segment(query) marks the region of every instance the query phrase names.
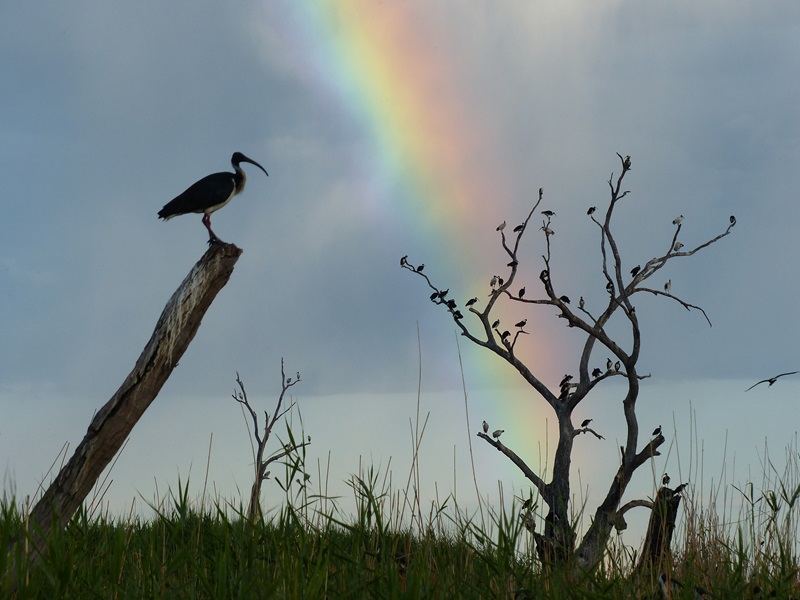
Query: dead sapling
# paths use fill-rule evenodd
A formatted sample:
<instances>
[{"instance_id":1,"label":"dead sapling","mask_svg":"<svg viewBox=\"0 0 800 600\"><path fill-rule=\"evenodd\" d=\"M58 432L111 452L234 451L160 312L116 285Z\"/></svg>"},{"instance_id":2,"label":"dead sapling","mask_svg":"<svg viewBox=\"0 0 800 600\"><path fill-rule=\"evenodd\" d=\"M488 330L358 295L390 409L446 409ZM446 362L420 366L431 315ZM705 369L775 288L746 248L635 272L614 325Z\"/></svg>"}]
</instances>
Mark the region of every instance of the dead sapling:
<instances>
[{"instance_id":1,"label":"dead sapling","mask_svg":"<svg viewBox=\"0 0 800 600\"><path fill-rule=\"evenodd\" d=\"M270 465L285 458L289 460L290 470L293 478L301 469L303 462L301 454L311 442L311 437L302 436L297 441L287 425L288 441L283 443L278 437L278 447L267 455L267 447L278 421L293 410L297 402L291 401L288 406L284 406L287 392L301 381L299 371L294 379L286 376L283 359L281 359L281 391L276 403L272 416L265 410L263 426L259 424L258 414L249 401L244 384L237 371L236 382L238 389L232 395L233 399L241 405L247 427L254 459L254 481L252 485L247 516L252 522L261 514L260 499L263 484L271 477ZM303 483L310 477L302 471ZM252 429L244 412L249 413Z\"/></svg>"}]
</instances>

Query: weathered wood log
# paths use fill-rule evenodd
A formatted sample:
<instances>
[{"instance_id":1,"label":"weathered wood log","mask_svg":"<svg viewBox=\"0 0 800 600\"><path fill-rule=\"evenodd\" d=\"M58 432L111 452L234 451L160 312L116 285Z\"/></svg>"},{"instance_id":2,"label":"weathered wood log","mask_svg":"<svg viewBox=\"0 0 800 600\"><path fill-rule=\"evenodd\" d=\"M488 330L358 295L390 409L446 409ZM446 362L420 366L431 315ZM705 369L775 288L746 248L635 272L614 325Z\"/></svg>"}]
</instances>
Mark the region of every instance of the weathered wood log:
<instances>
[{"instance_id":1,"label":"weathered wood log","mask_svg":"<svg viewBox=\"0 0 800 600\"><path fill-rule=\"evenodd\" d=\"M645 539L639 562L635 572L640 573L653 569L658 573L663 571L671 572L672 561L671 544L676 524L678 510L682 495L663 485L657 492L652 508Z\"/></svg>"},{"instance_id":2,"label":"weathered wood log","mask_svg":"<svg viewBox=\"0 0 800 600\"><path fill-rule=\"evenodd\" d=\"M42 552L51 528L64 526L86 498L102 472L122 446L135 425L156 397L194 337L207 310L218 293L228 281L242 250L232 244L213 244L194 266L167 303L148 342L131 372L114 395L96 414L89 426L86 434L69 461L61 470L31 512L28 532L33 561Z\"/></svg>"}]
</instances>

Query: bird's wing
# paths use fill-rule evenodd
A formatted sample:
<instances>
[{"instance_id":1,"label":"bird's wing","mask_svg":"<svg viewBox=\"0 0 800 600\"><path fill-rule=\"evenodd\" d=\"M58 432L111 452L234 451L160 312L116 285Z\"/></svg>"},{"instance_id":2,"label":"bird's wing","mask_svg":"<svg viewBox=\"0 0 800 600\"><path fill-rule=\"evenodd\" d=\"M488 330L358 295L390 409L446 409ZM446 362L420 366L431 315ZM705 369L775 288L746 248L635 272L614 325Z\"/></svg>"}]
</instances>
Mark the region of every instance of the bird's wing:
<instances>
[{"instance_id":1,"label":"bird's wing","mask_svg":"<svg viewBox=\"0 0 800 600\"><path fill-rule=\"evenodd\" d=\"M166 204L158 214L160 218L167 219L174 216L190 213L200 213L225 201L230 197L234 190L235 182L233 173L221 172L206 176L192 185L182 193Z\"/></svg>"},{"instance_id":2,"label":"bird's wing","mask_svg":"<svg viewBox=\"0 0 800 600\"><path fill-rule=\"evenodd\" d=\"M749 391L758 385L764 383L766 383L770 380L768 379L764 379L766 380L762 380L754 384L745 390L746 392Z\"/></svg>"},{"instance_id":3,"label":"bird's wing","mask_svg":"<svg viewBox=\"0 0 800 600\"><path fill-rule=\"evenodd\" d=\"M784 376L798 373L798 371L793 371L795 372L791 372L783 373L774 377L774 379L776 379Z\"/></svg>"}]
</instances>

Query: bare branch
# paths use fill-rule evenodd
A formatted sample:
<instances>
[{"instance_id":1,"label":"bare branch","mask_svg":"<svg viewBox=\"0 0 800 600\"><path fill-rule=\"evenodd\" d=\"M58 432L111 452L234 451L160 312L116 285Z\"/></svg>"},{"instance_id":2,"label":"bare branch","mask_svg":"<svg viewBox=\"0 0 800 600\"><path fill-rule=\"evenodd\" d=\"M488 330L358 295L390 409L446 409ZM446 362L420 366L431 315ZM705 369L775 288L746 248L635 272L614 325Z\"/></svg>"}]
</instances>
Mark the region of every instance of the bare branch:
<instances>
[{"instance_id":1,"label":"bare branch","mask_svg":"<svg viewBox=\"0 0 800 600\"><path fill-rule=\"evenodd\" d=\"M495 439L480 431L477 435L508 457L523 473L527 479L533 483L537 488L544 501L549 503L548 499L550 495L547 489L545 482L537 475L533 471L515 452L503 444L499 439Z\"/></svg>"},{"instance_id":2,"label":"bare branch","mask_svg":"<svg viewBox=\"0 0 800 600\"><path fill-rule=\"evenodd\" d=\"M574 431L574 436L584 433L591 433L596 437L601 440L606 439L602 435L598 433L593 429L589 427L582 427Z\"/></svg>"}]
</instances>

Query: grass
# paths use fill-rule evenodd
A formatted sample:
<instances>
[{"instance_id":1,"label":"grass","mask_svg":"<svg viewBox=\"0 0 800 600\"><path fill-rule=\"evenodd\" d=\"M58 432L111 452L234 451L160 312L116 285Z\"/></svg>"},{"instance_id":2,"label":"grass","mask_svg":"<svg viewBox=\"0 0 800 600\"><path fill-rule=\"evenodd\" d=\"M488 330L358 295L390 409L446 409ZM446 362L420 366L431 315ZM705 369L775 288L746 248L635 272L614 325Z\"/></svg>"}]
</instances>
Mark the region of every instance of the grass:
<instances>
[{"instance_id":1,"label":"grass","mask_svg":"<svg viewBox=\"0 0 800 600\"><path fill-rule=\"evenodd\" d=\"M0 555L3 597L14 587L16 598L603 598L658 598L654 579L630 577L637 557L627 547L612 541L604 564L594 573L544 571L533 558L532 541L516 513L496 512L484 505L486 524L447 502L420 516L418 497L390 489L387 474L365 469L350 481L357 509L355 515L341 515L335 499L308 496L301 476L287 482L285 505L252 524L244 516L244 507L220 501L193 503L188 497L188 482L169 491L166 501L152 507L153 518L133 517L117 519L82 508L64 529L52 535L42 560L33 566L19 545L12 556ZM714 598L750 598L755 585L781 599L800 595L797 535L800 470L795 459L781 474L767 461L760 494L752 484L734 490L720 511L702 509L690 495L683 507L684 517L675 539L674 575L688 585L697 584L711 591ZM9 499L0 503L0 542L4 545L25 527L25 510Z\"/></svg>"},{"instance_id":2,"label":"grass","mask_svg":"<svg viewBox=\"0 0 800 600\"><path fill-rule=\"evenodd\" d=\"M361 465L348 482L356 509L343 512L341 498L328 497L328 472L318 472L318 494L311 493L304 452L284 463L284 473L274 476L284 496L281 504L254 522L247 520L244 502L206 498L207 480L200 500L190 500L187 480L150 505L147 518L132 508L127 517L114 517L97 509L107 483L98 483L98 495L75 515L66 528L54 528L42 557L35 563L26 553L26 544L17 544L11 554L0 553L0 598L359 598L453 598L660 599L655 574L633 576L638 553L612 534L604 561L595 572L544 569L535 557L532 535L521 523L518 499L508 510L481 501L473 514L461 508L453 495L424 508L420 495L419 449L428 423L418 409L412 424L412 465L403 488L394 489L389 465L383 472ZM685 493L673 546L672 575L686 584L682 593L673 597L695 598L693 585L703 586L717 598L800 598L799 536L800 512L800 454L796 440L786 449L785 466L779 471L764 447L761 482L739 486L717 483L705 500ZM0 549L26 531L29 506L19 506L11 496L0 498ZM573 519L577 530L585 529L585 499L575 498ZM535 514L540 528L543 514ZM698 489L705 489L701 475Z\"/></svg>"}]
</instances>

